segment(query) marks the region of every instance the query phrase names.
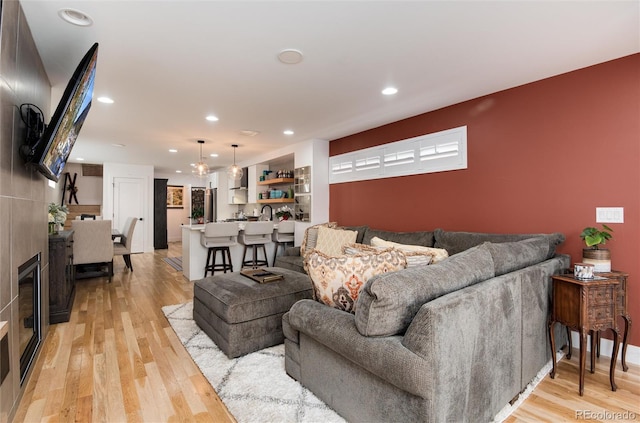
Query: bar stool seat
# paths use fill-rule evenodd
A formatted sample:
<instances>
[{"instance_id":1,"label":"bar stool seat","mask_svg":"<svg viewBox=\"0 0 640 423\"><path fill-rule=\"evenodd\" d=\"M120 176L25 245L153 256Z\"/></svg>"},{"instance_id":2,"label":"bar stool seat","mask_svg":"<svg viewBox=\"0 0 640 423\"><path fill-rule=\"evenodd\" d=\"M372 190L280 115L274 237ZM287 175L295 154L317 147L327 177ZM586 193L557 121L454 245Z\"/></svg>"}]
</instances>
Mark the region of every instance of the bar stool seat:
<instances>
[{"instance_id":1,"label":"bar stool seat","mask_svg":"<svg viewBox=\"0 0 640 423\"><path fill-rule=\"evenodd\" d=\"M284 220L278 223L278 228L273 232L272 236L272 240L275 244L273 261L275 265L275 262L279 247L282 246L284 251L286 248L287 244L291 244L292 248L294 246L295 236L295 222L288 220Z\"/></svg>"},{"instance_id":2,"label":"bar stool seat","mask_svg":"<svg viewBox=\"0 0 640 423\"><path fill-rule=\"evenodd\" d=\"M237 240L239 229L237 223L233 222L227 222L223 223L207 223L202 231L200 240L203 247L207 248L207 258L204 273L205 278L209 270L212 276L216 270L226 272L228 271L233 272L233 265L229 247L237 245ZM216 263L217 253L221 251L222 263Z\"/></svg>"},{"instance_id":3,"label":"bar stool seat","mask_svg":"<svg viewBox=\"0 0 640 423\"><path fill-rule=\"evenodd\" d=\"M274 230L272 221L262 221L260 222L247 222L243 231L240 231L238 238L238 242L244 246L243 257L243 267L251 267L255 268L261 266L269 266L265 245L268 243L272 242L272 234ZM252 259L247 261L246 256L248 247L251 247L252 251ZM258 259L258 249L261 248L263 253L264 259Z\"/></svg>"}]
</instances>

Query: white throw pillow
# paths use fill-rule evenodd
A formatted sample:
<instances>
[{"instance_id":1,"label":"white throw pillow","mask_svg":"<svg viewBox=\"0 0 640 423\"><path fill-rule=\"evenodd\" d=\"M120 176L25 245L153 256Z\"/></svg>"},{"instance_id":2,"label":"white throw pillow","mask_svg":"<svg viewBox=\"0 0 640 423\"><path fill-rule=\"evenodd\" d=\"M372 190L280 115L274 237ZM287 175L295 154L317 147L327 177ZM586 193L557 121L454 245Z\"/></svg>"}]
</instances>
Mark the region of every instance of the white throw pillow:
<instances>
[{"instance_id":1,"label":"white throw pillow","mask_svg":"<svg viewBox=\"0 0 640 423\"><path fill-rule=\"evenodd\" d=\"M446 250L437 248L421 246L402 244L384 240L377 237L371 238L371 245L377 247L385 247L387 248L392 247L400 250L406 253L412 253L421 252L430 254L432 258L431 260L431 264L434 264L443 260L448 257L448 253Z\"/></svg>"}]
</instances>

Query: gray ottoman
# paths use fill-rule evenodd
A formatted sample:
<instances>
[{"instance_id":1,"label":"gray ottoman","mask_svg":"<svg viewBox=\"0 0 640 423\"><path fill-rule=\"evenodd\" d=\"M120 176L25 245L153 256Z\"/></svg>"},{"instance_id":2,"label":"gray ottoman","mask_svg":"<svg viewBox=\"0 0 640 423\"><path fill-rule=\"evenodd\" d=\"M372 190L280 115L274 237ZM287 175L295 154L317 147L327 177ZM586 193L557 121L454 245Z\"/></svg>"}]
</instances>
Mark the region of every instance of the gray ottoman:
<instances>
[{"instance_id":1,"label":"gray ottoman","mask_svg":"<svg viewBox=\"0 0 640 423\"><path fill-rule=\"evenodd\" d=\"M297 272L276 267L266 269L284 276L283 280L260 284L236 272L212 276L196 281L194 285L194 293L193 316L196 323L218 346L230 359L271 346L283 343L284 337L282 330L282 315L288 311L295 302L302 299L312 298L312 287L308 276Z\"/></svg>"}]
</instances>

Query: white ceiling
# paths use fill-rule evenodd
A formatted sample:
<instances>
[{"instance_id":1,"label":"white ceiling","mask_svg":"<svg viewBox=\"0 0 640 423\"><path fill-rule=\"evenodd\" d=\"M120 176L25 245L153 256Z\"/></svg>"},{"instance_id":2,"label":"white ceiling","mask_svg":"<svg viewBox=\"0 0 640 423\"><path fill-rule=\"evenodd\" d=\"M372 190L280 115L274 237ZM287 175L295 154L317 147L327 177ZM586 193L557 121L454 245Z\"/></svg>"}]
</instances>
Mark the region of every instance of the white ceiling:
<instances>
[{"instance_id":1,"label":"white ceiling","mask_svg":"<svg viewBox=\"0 0 640 423\"><path fill-rule=\"evenodd\" d=\"M640 2L634 1L210 1L21 0L22 6L54 91L52 97L56 104L77 63L94 42L100 42L94 98L107 95L116 101L110 106L95 101L71 155L71 162L82 156L86 163L111 162L154 165L157 172L190 171L189 164L197 160L200 151L196 139L205 139L204 154L217 153L221 156L207 160L212 168L232 164L232 143L238 143L237 162L243 162L272 149L314 138L331 140L476 97L620 57L640 52ZM95 21L91 27L72 26L59 18L57 12L66 6L83 11ZM299 65L288 65L278 62L277 54L288 47L300 50L305 57ZM389 84L398 88L398 94L386 98L379 92ZM238 134L241 129L261 132L253 138ZM204 120L209 113L220 117L215 123ZM283 135L284 128L296 131L292 136Z\"/></svg>"}]
</instances>

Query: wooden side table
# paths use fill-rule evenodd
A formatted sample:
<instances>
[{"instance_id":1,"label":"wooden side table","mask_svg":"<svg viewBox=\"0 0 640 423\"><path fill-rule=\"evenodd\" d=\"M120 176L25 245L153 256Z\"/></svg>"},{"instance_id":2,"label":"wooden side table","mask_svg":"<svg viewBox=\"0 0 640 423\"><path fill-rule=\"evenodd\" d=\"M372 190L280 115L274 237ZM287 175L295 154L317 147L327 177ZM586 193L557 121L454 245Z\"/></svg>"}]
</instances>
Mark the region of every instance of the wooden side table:
<instances>
[{"instance_id":1,"label":"wooden side table","mask_svg":"<svg viewBox=\"0 0 640 423\"><path fill-rule=\"evenodd\" d=\"M607 273L598 273L599 276L612 278L616 278L620 281L617 290L617 310L618 316L621 316L625 323L624 328L624 332L622 344L621 359L622 368L624 372L628 372L628 366L626 363L626 354L628 343L629 332L632 322L627 310L627 279L629 275L624 272L614 270ZM598 332L596 336L597 355L599 358L600 352L600 335Z\"/></svg>"},{"instance_id":2,"label":"wooden side table","mask_svg":"<svg viewBox=\"0 0 640 423\"><path fill-rule=\"evenodd\" d=\"M627 280L629 275L624 272L613 270L614 271L603 273L597 273L597 276L612 278L617 278L620 282L617 288L617 313L624 321L624 330L621 355L621 363L624 372L628 372L628 366L626 363L626 355L629 338L629 330L632 324L631 318L627 311ZM591 353L591 371L593 374L594 360L595 356L600 357L600 333L598 330L592 338ZM567 328L568 339L569 343L569 351L566 356L569 360L571 358L572 342L569 328ZM567 269L565 275L573 274L573 269Z\"/></svg>"},{"instance_id":3,"label":"wooden side table","mask_svg":"<svg viewBox=\"0 0 640 423\"><path fill-rule=\"evenodd\" d=\"M615 369L619 344L619 338L617 326L617 318L620 314L617 310L618 290L619 281L617 277L599 277L589 280L580 280L568 275L557 275L552 277L553 283L553 300L552 311L549 323L549 330L553 367L550 374L551 378L555 377L556 368L555 351L556 351L553 327L556 322L563 324L569 328L577 330L580 335L579 384L579 395L582 396L584 392L584 379L586 355L586 339L589 332L593 334L601 330L611 329L613 333L613 340L614 344L610 368L610 380L612 391L616 391L617 387L615 383Z\"/></svg>"}]
</instances>

